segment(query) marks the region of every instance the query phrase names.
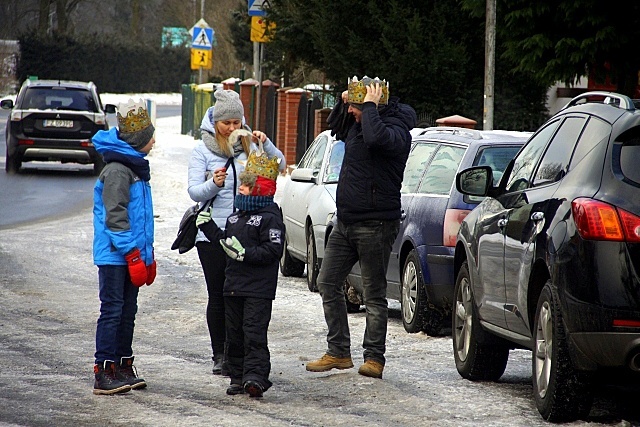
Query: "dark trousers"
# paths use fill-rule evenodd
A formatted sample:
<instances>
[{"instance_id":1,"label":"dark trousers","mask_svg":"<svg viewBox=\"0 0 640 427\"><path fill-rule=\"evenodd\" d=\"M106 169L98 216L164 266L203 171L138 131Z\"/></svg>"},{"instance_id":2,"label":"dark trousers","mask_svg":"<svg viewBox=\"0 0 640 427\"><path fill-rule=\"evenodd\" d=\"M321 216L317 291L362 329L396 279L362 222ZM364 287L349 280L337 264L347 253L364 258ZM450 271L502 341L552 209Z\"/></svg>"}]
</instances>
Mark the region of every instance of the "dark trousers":
<instances>
[{"instance_id":1,"label":"dark trousers","mask_svg":"<svg viewBox=\"0 0 640 427\"><path fill-rule=\"evenodd\" d=\"M95 363L100 364L107 359L119 363L121 357L129 357L133 355L132 344L135 319L137 311L137 300L139 289L131 283L127 266L115 265L98 266L100 309L100 315L97 321Z\"/></svg>"},{"instance_id":2,"label":"dark trousers","mask_svg":"<svg viewBox=\"0 0 640 427\"><path fill-rule=\"evenodd\" d=\"M223 294L223 287L226 276L225 272L227 256L219 243L213 244L209 242L201 241L196 244L198 254L203 271L207 287L208 297L208 301L206 311L206 319L210 337L213 355L224 355L225 331L225 308Z\"/></svg>"},{"instance_id":3,"label":"dark trousers","mask_svg":"<svg viewBox=\"0 0 640 427\"><path fill-rule=\"evenodd\" d=\"M350 357L350 335L344 291L344 282L353 265L359 260L363 285L363 301L366 307L366 325L363 343L365 360L372 359L384 364L385 358L388 309L386 296L387 284L386 275L391 249L399 230L399 220L389 221L369 220L347 225L339 221L329 237L317 282L319 291L322 297L325 318L328 328L327 340L328 344L327 353L335 357Z\"/></svg>"},{"instance_id":4,"label":"dark trousers","mask_svg":"<svg viewBox=\"0 0 640 427\"><path fill-rule=\"evenodd\" d=\"M272 311L272 300L263 298L241 297L225 297L225 305L227 336L228 368L231 384L243 384L250 379L261 384L265 391L273 385L269 380L271 366L270 361L270 353L268 348L267 333Z\"/></svg>"}]
</instances>

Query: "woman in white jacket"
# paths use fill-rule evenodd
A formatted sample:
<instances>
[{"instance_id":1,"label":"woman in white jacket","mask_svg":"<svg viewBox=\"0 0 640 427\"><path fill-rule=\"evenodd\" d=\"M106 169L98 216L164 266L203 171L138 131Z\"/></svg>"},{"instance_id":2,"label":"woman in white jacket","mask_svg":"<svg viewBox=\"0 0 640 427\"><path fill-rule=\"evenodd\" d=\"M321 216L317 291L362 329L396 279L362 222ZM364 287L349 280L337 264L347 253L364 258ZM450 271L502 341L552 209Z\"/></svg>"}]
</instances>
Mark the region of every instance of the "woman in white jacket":
<instances>
[{"instance_id":1,"label":"woman in white jacket","mask_svg":"<svg viewBox=\"0 0 640 427\"><path fill-rule=\"evenodd\" d=\"M211 208L211 217L220 228L224 229L227 218L234 210L234 198L240 184L238 176L244 169L244 165L251 150L257 150L260 142L269 157L277 156L280 160L280 172L285 171L286 164L284 156L267 137L262 131L252 131L251 141L247 138L239 138L230 142L229 137L234 130L247 129L244 123L244 109L236 91L219 89L213 94L216 99L214 107L210 107L204 115L201 126L202 140L198 141L191 154L188 169L188 191L191 199L202 204L212 199ZM218 242L210 243L201 231L197 231L196 246L207 286L208 300L206 315L213 353L213 374L226 375L224 368L225 316L223 294L223 287L225 279L226 255Z\"/></svg>"}]
</instances>

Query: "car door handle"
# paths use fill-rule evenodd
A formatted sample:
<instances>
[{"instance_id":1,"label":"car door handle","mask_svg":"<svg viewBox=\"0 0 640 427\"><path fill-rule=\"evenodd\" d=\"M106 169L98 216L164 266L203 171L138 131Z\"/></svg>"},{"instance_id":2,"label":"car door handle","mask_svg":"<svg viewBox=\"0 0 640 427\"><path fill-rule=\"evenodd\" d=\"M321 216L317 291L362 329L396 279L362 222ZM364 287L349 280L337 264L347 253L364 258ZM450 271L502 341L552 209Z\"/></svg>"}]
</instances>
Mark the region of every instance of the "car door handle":
<instances>
[{"instance_id":1,"label":"car door handle","mask_svg":"<svg viewBox=\"0 0 640 427\"><path fill-rule=\"evenodd\" d=\"M532 213L530 218L531 220L536 222L540 221L544 219L544 213L539 211Z\"/></svg>"},{"instance_id":2,"label":"car door handle","mask_svg":"<svg viewBox=\"0 0 640 427\"><path fill-rule=\"evenodd\" d=\"M498 227L503 228L507 226L508 220L504 218L503 219L499 219L497 222Z\"/></svg>"}]
</instances>

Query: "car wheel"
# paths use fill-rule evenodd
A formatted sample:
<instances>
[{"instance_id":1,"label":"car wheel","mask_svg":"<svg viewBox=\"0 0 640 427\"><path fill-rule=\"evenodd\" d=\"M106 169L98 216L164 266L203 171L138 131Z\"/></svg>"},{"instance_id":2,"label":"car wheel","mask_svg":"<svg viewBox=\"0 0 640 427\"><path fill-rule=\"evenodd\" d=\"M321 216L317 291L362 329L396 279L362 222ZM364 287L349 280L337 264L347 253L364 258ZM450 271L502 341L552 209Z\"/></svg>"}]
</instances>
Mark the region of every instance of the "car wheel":
<instances>
[{"instance_id":1,"label":"car wheel","mask_svg":"<svg viewBox=\"0 0 640 427\"><path fill-rule=\"evenodd\" d=\"M403 325L405 329L408 333L416 333L422 331L424 312L424 308L427 304L425 291L422 281L422 274L420 264L415 250L411 250L405 262L402 275L401 309Z\"/></svg>"},{"instance_id":2,"label":"car wheel","mask_svg":"<svg viewBox=\"0 0 640 427\"><path fill-rule=\"evenodd\" d=\"M422 331L431 336L440 336L443 329L445 319L441 311L431 304L426 293L424 278L419 257L417 251L413 250L409 253L404 265L402 277L401 307L403 326L408 333L416 333Z\"/></svg>"},{"instance_id":3,"label":"car wheel","mask_svg":"<svg viewBox=\"0 0 640 427\"><path fill-rule=\"evenodd\" d=\"M535 343L532 356L533 388L537 408L544 419L551 422L562 422L573 421L587 416L590 410L593 396L589 373L575 371L570 358L569 351L557 293L548 280L539 298L535 316Z\"/></svg>"},{"instance_id":4,"label":"car wheel","mask_svg":"<svg viewBox=\"0 0 640 427\"><path fill-rule=\"evenodd\" d=\"M282 256L280 260L280 270L283 276L288 277L302 277L304 273L305 263L292 257L287 249L288 245L288 239L285 231L285 238L283 252Z\"/></svg>"},{"instance_id":5,"label":"car wheel","mask_svg":"<svg viewBox=\"0 0 640 427\"><path fill-rule=\"evenodd\" d=\"M93 165L93 174L96 176L100 175L100 174L103 169L105 165L105 163L101 155L100 155L96 157L96 158Z\"/></svg>"},{"instance_id":6,"label":"car wheel","mask_svg":"<svg viewBox=\"0 0 640 427\"><path fill-rule=\"evenodd\" d=\"M457 370L462 377L471 380L490 380L495 381L501 377L506 368L509 352L509 348L497 338L493 339L491 335L483 331L478 319L473 299L467 261L465 261L461 267L456 280L454 291L454 308L452 316L452 338L455 362Z\"/></svg>"},{"instance_id":7,"label":"car wheel","mask_svg":"<svg viewBox=\"0 0 640 427\"><path fill-rule=\"evenodd\" d=\"M5 163L5 167L6 173L10 174L14 174L18 172L20 170L22 162L18 154L14 154L11 157L7 151L6 156Z\"/></svg>"},{"instance_id":8,"label":"car wheel","mask_svg":"<svg viewBox=\"0 0 640 427\"><path fill-rule=\"evenodd\" d=\"M344 289L346 305L348 313L358 313L362 304L362 297L355 288L351 286L347 278L344 283Z\"/></svg>"},{"instance_id":9,"label":"car wheel","mask_svg":"<svg viewBox=\"0 0 640 427\"><path fill-rule=\"evenodd\" d=\"M309 224L307 230L306 236L307 248L307 259L306 263L307 273L307 279L308 289L312 292L318 292L317 283L317 279L319 272L319 268L313 230L311 224Z\"/></svg>"}]
</instances>

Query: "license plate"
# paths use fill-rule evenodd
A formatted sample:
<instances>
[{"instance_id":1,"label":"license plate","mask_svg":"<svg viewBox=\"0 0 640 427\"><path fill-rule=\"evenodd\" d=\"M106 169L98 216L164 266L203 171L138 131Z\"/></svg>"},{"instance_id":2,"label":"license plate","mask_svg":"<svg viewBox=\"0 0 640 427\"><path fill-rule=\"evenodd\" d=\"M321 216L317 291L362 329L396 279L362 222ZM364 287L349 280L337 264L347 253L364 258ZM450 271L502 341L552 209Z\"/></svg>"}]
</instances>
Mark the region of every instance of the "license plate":
<instances>
[{"instance_id":1,"label":"license plate","mask_svg":"<svg viewBox=\"0 0 640 427\"><path fill-rule=\"evenodd\" d=\"M51 127L68 128L72 128L73 126L73 120L50 119L49 119L45 119L43 122L44 127Z\"/></svg>"}]
</instances>

